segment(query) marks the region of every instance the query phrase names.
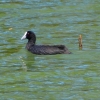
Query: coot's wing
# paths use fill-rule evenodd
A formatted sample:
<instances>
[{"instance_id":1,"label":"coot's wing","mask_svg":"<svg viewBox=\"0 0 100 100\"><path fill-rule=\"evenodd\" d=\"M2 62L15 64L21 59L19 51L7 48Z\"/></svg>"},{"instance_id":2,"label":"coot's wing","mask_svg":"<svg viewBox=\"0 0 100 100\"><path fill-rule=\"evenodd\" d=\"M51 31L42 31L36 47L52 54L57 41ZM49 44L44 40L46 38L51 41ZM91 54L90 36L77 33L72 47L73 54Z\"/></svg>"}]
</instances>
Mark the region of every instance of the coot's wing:
<instances>
[{"instance_id":1,"label":"coot's wing","mask_svg":"<svg viewBox=\"0 0 100 100\"><path fill-rule=\"evenodd\" d=\"M41 54L39 55L43 54L46 55L47 54L51 54L49 55L54 54L60 54L66 52L67 48L63 45L56 45L52 46L48 45L33 45L35 46L31 46L29 50L31 52L35 54Z\"/></svg>"}]
</instances>

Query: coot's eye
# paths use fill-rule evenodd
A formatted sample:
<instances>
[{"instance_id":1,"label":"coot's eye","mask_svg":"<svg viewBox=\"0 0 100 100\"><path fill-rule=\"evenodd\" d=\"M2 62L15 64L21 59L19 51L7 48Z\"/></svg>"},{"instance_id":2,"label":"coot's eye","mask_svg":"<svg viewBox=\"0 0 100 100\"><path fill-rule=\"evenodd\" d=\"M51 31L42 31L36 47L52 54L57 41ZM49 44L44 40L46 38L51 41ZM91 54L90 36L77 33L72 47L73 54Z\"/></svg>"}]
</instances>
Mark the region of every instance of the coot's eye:
<instances>
[{"instance_id":1,"label":"coot's eye","mask_svg":"<svg viewBox=\"0 0 100 100\"><path fill-rule=\"evenodd\" d=\"M26 36L26 37L30 37L30 33L28 32Z\"/></svg>"},{"instance_id":2,"label":"coot's eye","mask_svg":"<svg viewBox=\"0 0 100 100\"><path fill-rule=\"evenodd\" d=\"M26 34L29 35L29 33Z\"/></svg>"}]
</instances>

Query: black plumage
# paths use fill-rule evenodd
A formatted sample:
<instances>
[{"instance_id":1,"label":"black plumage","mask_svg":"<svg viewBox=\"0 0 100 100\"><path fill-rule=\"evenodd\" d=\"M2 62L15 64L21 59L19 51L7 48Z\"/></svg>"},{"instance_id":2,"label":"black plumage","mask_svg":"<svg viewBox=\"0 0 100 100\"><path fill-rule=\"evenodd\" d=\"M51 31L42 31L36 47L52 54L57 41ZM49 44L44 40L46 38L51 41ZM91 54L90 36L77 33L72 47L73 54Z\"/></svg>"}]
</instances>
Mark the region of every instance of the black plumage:
<instances>
[{"instance_id":1,"label":"black plumage","mask_svg":"<svg viewBox=\"0 0 100 100\"><path fill-rule=\"evenodd\" d=\"M28 39L28 43L26 45L26 49L32 53L34 54L43 55L48 55L61 54L70 54L71 52L63 45L37 45L35 44L36 40L36 36L35 36L34 32L30 31L27 31L21 39L26 39L24 38Z\"/></svg>"}]
</instances>

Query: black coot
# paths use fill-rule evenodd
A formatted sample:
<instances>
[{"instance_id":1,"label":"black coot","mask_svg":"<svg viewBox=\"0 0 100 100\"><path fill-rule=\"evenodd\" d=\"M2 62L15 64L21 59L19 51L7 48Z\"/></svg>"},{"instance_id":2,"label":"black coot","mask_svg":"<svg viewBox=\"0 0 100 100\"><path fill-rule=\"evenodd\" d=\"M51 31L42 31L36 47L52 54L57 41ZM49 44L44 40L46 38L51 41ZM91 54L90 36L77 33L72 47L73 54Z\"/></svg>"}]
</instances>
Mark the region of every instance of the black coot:
<instances>
[{"instance_id":1,"label":"black coot","mask_svg":"<svg viewBox=\"0 0 100 100\"><path fill-rule=\"evenodd\" d=\"M68 51L68 49L63 45L52 45L54 46L48 45L37 45L35 44L36 40L36 36L35 36L34 32L30 31L29 31L25 32L25 33L21 39L21 40L26 39L28 39L28 43L26 45L26 49L32 53L34 54L43 55L48 55L61 54L69 54L72 52Z\"/></svg>"}]
</instances>

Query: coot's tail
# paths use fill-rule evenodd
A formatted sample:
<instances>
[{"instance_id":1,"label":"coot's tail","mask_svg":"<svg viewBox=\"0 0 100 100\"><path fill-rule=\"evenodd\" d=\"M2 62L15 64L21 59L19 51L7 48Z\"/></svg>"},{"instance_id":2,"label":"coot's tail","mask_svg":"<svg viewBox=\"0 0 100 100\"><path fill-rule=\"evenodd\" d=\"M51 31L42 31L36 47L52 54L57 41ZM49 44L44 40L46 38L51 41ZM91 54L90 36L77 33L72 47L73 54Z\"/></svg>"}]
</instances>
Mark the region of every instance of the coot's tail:
<instances>
[{"instance_id":1,"label":"coot's tail","mask_svg":"<svg viewBox=\"0 0 100 100\"><path fill-rule=\"evenodd\" d=\"M67 47L63 45L59 45L58 48L61 50L63 50L63 53L66 54L71 54L73 52L71 52L66 48Z\"/></svg>"},{"instance_id":2,"label":"coot's tail","mask_svg":"<svg viewBox=\"0 0 100 100\"><path fill-rule=\"evenodd\" d=\"M65 50L65 54L72 54L72 52L71 52L67 50L66 52Z\"/></svg>"},{"instance_id":3,"label":"coot's tail","mask_svg":"<svg viewBox=\"0 0 100 100\"><path fill-rule=\"evenodd\" d=\"M65 49L64 54L72 54L72 52L70 52L66 47L66 51Z\"/></svg>"}]
</instances>

